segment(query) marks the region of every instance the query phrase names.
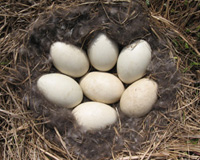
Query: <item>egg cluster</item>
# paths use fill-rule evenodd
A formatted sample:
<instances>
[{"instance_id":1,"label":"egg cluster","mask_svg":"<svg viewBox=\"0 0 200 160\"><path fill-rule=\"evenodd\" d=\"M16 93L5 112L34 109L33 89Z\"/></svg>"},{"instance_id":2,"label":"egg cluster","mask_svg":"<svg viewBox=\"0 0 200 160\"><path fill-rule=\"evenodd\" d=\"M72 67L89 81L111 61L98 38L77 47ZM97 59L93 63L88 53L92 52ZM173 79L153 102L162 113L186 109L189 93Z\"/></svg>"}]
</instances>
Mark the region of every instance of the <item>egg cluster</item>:
<instances>
[{"instance_id":1,"label":"egg cluster","mask_svg":"<svg viewBox=\"0 0 200 160\"><path fill-rule=\"evenodd\" d=\"M123 48L120 54L117 44L110 39L105 34L101 33L94 38L88 47L87 54L81 49L71 44L67 44L62 42L57 42L53 43L50 49L50 55L54 65L61 73L52 73L41 76L37 82L37 88L44 97L51 102L59 106L73 109L72 112L77 122L85 131L90 130L96 130L105 128L106 126L114 124L117 120L117 112L113 107L109 106L119 101L121 111L126 115L132 117L141 117L147 114L152 108L157 99L157 94L158 86L156 82L147 78L142 78L145 74L147 68L151 60L151 47L145 40L139 40ZM106 71L110 70L116 65L117 71L117 76ZM96 69L96 71L88 72L90 64ZM81 103L85 95L91 101ZM78 83L74 78L82 78ZM126 89L124 84L130 84Z\"/></svg>"}]
</instances>

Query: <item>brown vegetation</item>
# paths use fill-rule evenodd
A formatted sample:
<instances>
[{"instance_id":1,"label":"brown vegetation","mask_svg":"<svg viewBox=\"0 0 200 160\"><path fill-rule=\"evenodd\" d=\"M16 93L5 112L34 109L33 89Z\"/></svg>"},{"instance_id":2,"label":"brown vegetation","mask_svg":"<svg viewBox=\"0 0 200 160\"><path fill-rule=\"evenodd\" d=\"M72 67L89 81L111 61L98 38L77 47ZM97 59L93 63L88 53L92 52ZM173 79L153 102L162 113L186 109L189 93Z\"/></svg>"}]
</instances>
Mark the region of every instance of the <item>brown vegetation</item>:
<instances>
[{"instance_id":1,"label":"brown vegetation","mask_svg":"<svg viewBox=\"0 0 200 160\"><path fill-rule=\"evenodd\" d=\"M138 140L141 145L136 145L131 136L132 129L124 124L131 125L132 119L124 119L115 126L98 133L102 140L97 140L97 144L102 142L101 148L97 151L81 154L89 150L92 150L94 146L90 148L78 151L69 144L72 144L72 139L68 145L65 140L76 131L76 127L66 134L56 122L66 123L57 119L51 124L43 110L41 111L37 107L38 115L33 114L33 109L29 108L32 104L30 91L39 73L34 71L34 67L40 65L42 73L53 71L50 64L46 63L49 58L44 56L40 59L31 52L36 48L29 46L36 43L27 41L31 36L35 39L35 34L33 28L44 26L46 22L40 21L50 18L44 16L56 8L69 9L75 6L81 7L93 4L93 2L77 0L72 2L68 1L58 0L54 3L50 1L31 0L27 1L17 0L0 1L0 154L0 159L53 159L57 160L64 159L85 159L85 156L89 157L98 157L98 159L118 159L122 160L135 159L196 159L200 158L200 107L199 103L200 87L200 33L200 25L199 21L200 17L200 2L195 0L164 0L158 1L154 0L144 1L145 8L151 24L150 29L157 39L165 42L165 46L170 52L170 56L175 60L176 68L181 74L181 79L178 83L181 88L173 91L176 96L175 105L168 107L160 107L159 102L154 110L146 118L137 120L136 124L141 123L139 135L143 135ZM123 145L119 144L119 139L112 143L114 146L103 146L105 142L103 138L112 140L111 133L118 138L122 137ZM91 133L83 135L79 133L74 134L77 143L82 140L80 136L86 136L82 139L98 138L95 134ZM69 41L80 46L82 45L82 40L78 39ZM73 128L73 117L69 117L67 125ZM173 94L171 89L177 85L177 81L179 74L173 83L169 93ZM54 114L48 111L50 118L55 118ZM122 46L128 44L127 40L123 40ZM89 141L85 147L95 143ZM95 154L102 153L98 156L93 155L88 156L88 154ZM34 61L28 61L32 58L26 56L33 56ZM63 114L70 115L67 110ZM153 63L148 72L152 71ZM99 4L108 3L100 1ZM173 70L170 74L177 73ZM115 38L114 31L111 34ZM147 40L152 41L148 36ZM134 136L139 134L134 132ZM105 133L105 137L100 135ZM55 13L59 16L61 13ZM37 93L33 92L37 97ZM166 100L164 103L170 102ZM111 144L109 140L107 144ZM45 105L49 102L44 102Z\"/></svg>"}]
</instances>

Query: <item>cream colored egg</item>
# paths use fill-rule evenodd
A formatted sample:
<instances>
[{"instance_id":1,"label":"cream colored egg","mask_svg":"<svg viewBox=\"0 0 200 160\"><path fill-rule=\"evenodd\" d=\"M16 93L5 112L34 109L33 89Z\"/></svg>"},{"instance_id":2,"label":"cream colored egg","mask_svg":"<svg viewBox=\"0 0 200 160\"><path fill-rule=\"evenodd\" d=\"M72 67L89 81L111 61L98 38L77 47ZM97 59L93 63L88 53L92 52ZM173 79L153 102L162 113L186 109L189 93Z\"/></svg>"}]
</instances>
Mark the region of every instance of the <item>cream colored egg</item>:
<instances>
[{"instance_id":1,"label":"cream colored egg","mask_svg":"<svg viewBox=\"0 0 200 160\"><path fill-rule=\"evenodd\" d=\"M54 66L61 72L70 76L75 77L80 77L82 76L88 71L89 67L89 61L87 57L85 52L81 49L71 44L66 44L62 42L57 42L53 43L50 49L50 55L51 55Z\"/></svg>"},{"instance_id":2,"label":"cream colored egg","mask_svg":"<svg viewBox=\"0 0 200 160\"><path fill-rule=\"evenodd\" d=\"M115 76L109 73L103 72L91 72L84 76L80 82L80 85L82 89L85 96L94 101L100 102L108 104L114 103L118 101L124 91L124 87L121 81Z\"/></svg>"},{"instance_id":3,"label":"cream colored egg","mask_svg":"<svg viewBox=\"0 0 200 160\"><path fill-rule=\"evenodd\" d=\"M149 44L145 41L143 40L139 40L130 45L129 45L122 50L119 56L117 63L117 70L119 78L125 83L129 84L133 82L142 77L145 73L147 68L150 63L151 59L151 48Z\"/></svg>"},{"instance_id":4,"label":"cream colored egg","mask_svg":"<svg viewBox=\"0 0 200 160\"><path fill-rule=\"evenodd\" d=\"M77 106L72 112L77 122L82 128L82 129L86 131L91 130L96 130L103 129L107 126L111 125L115 123L117 119L117 114L115 110L116 109L114 109L108 105L102 103L96 102L86 102Z\"/></svg>"},{"instance_id":5,"label":"cream colored egg","mask_svg":"<svg viewBox=\"0 0 200 160\"><path fill-rule=\"evenodd\" d=\"M141 117L147 114L152 108L157 99L157 96L158 86L156 82L152 80L145 78L144 78L135 82L128 87L124 92L120 100L120 108L123 113L131 117Z\"/></svg>"},{"instance_id":6,"label":"cream colored egg","mask_svg":"<svg viewBox=\"0 0 200 160\"><path fill-rule=\"evenodd\" d=\"M78 83L73 79L65 75L57 73L49 73L51 74L47 74L40 77L37 82L37 87L39 90L44 96L47 99L51 102L59 106L65 107L68 108L72 108L79 104L82 100L83 99L83 95L82 90Z\"/></svg>"},{"instance_id":7,"label":"cream colored egg","mask_svg":"<svg viewBox=\"0 0 200 160\"><path fill-rule=\"evenodd\" d=\"M89 59L93 67L100 71L107 71L113 68L117 61L118 55L119 53L117 44L107 37L105 34L101 33L90 43L90 44L88 48L88 53Z\"/></svg>"}]
</instances>

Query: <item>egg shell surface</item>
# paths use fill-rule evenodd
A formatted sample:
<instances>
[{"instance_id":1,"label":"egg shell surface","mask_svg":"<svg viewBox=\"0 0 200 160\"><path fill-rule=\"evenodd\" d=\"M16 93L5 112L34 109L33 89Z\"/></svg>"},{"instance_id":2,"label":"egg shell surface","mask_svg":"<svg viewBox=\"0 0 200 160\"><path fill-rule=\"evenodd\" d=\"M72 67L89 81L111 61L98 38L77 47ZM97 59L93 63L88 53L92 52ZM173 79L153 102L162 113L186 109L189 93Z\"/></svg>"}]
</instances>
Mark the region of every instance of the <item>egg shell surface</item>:
<instances>
[{"instance_id":1,"label":"egg shell surface","mask_svg":"<svg viewBox=\"0 0 200 160\"><path fill-rule=\"evenodd\" d=\"M62 74L56 73L49 73L51 74L47 74L40 77L37 82L37 87L39 91L43 94L46 99L55 104L59 106L68 108L72 108L81 103L81 102L83 98L83 93L81 88L77 82L73 79L72 78Z\"/></svg>"},{"instance_id":2,"label":"egg shell surface","mask_svg":"<svg viewBox=\"0 0 200 160\"><path fill-rule=\"evenodd\" d=\"M89 67L89 61L87 57L85 52L82 49L75 46L71 44L67 44L63 42L56 42L54 43L53 43L50 49L50 55L51 55L54 66L61 72L67 75L74 77L80 77L82 76L88 71Z\"/></svg>"},{"instance_id":3,"label":"egg shell surface","mask_svg":"<svg viewBox=\"0 0 200 160\"><path fill-rule=\"evenodd\" d=\"M123 113L131 117L141 117L147 114L152 108L157 99L157 94L158 86L156 82L152 80L145 78L144 78L135 82L128 87L124 92L120 100L120 108Z\"/></svg>"},{"instance_id":4,"label":"egg shell surface","mask_svg":"<svg viewBox=\"0 0 200 160\"><path fill-rule=\"evenodd\" d=\"M114 124L117 120L117 114L115 110L116 109L114 109L108 105L102 103L96 102L86 102L79 105L74 109L73 109L72 113L74 116L77 122L82 128L85 131L92 130L96 130L103 129L107 126Z\"/></svg>"},{"instance_id":5,"label":"egg shell surface","mask_svg":"<svg viewBox=\"0 0 200 160\"><path fill-rule=\"evenodd\" d=\"M107 71L113 68L115 65L116 64L119 52L117 44L107 37L105 34L101 33L95 37L93 41L92 41L88 47L88 53L89 59L93 67L100 71Z\"/></svg>"},{"instance_id":6,"label":"egg shell surface","mask_svg":"<svg viewBox=\"0 0 200 160\"><path fill-rule=\"evenodd\" d=\"M120 79L125 83L129 84L133 82L142 77L145 73L147 68L150 63L151 59L151 48L149 44L145 41L143 40L139 40L129 45L122 50L119 56L117 63L117 72Z\"/></svg>"},{"instance_id":7,"label":"egg shell surface","mask_svg":"<svg viewBox=\"0 0 200 160\"><path fill-rule=\"evenodd\" d=\"M85 96L94 101L100 102L108 104L111 104L116 102L119 101L120 98L125 89L123 84L122 83L117 77L112 74L104 72L91 72L87 74L81 79L80 84L81 87Z\"/></svg>"}]
</instances>

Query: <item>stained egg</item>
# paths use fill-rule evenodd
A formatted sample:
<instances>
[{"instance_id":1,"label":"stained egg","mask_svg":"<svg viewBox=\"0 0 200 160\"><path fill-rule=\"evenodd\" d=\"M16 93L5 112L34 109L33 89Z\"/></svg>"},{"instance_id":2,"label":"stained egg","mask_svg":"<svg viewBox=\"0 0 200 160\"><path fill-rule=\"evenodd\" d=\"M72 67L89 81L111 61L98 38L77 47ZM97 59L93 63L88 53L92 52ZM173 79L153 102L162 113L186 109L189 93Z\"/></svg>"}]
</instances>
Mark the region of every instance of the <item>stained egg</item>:
<instances>
[{"instance_id":1,"label":"stained egg","mask_svg":"<svg viewBox=\"0 0 200 160\"><path fill-rule=\"evenodd\" d=\"M67 44L63 42L57 42L53 43L50 49L50 55L51 55L54 66L61 72L67 75L74 77L80 77L82 76L88 71L89 67L89 61L87 57L85 52L81 49L71 44Z\"/></svg>"},{"instance_id":2,"label":"stained egg","mask_svg":"<svg viewBox=\"0 0 200 160\"><path fill-rule=\"evenodd\" d=\"M39 91L43 94L46 99L55 104L59 106L68 108L72 108L81 103L81 102L83 98L83 93L81 88L77 82L73 79L65 75L57 73L49 73L51 74L47 74L40 77L37 82L37 87Z\"/></svg>"},{"instance_id":3,"label":"stained egg","mask_svg":"<svg viewBox=\"0 0 200 160\"><path fill-rule=\"evenodd\" d=\"M81 79L80 84L81 87L85 96L94 101L100 102L108 104L114 103L118 101L124 91L124 87L121 81L115 76L109 73L103 72L91 72L87 74Z\"/></svg>"},{"instance_id":4,"label":"stained egg","mask_svg":"<svg viewBox=\"0 0 200 160\"><path fill-rule=\"evenodd\" d=\"M92 130L96 130L103 129L107 126L111 125L115 123L117 119L117 114L115 110L116 109L114 109L108 105L102 103L96 102L86 102L79 105L74 109L73 109L72 113L74 116L77 122L81 127L84 131Z\"/></svg>"},{"instance_id":5,"label":"stained egg","mask_svg":"<svg viewBox=\"0 0 200 160\"><path fill-rule=\"evenodd\" d=\"M149 44L145 41L143 40L139 40L129 45L122 50L119 56L117 63L117 70L119 78L125 83L129 84L137 80L142 77L145 73L147 68L150 63L151 59L151 48Z\"/></svg>"},{"instance_id":6,"label":"stained egg","mask_svg":"<svg viewBox=\"0 0 200 160\"><path fill-rule=\"evenodd\" d=\"M107 37L105 34L101 33L90 43L90 44L88 47L88 53L89 59L93 67L100 71L107 71L113 68L115 65L116 64L119 52L117 44Z\"/></svg>"},{"instance_id":7,"label":"stained egg","mask_svg":"<svg viewBox=\"0 0 200 160\"><path fill-rule=\"evenodd\" d=\"M156 82L152 80L145 78L144 78L135 82L128 87L124 92L120 100L120 108L123 113L131 117L141 117L147 114L152 108L157 99L157 96L158 86Z\"/></svg>"}]
</instances>

